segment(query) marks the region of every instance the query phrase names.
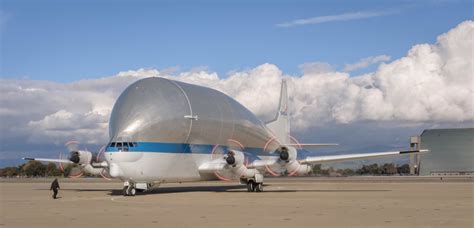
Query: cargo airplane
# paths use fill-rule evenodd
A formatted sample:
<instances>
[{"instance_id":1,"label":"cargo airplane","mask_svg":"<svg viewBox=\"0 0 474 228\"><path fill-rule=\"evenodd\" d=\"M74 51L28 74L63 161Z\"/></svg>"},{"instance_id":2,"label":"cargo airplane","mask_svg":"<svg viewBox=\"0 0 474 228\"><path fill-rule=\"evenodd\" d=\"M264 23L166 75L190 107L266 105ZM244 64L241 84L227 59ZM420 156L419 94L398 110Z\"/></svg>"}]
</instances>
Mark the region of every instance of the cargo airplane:
<instances>
[{"instance_id":1,"label":"cargo airplane","mask_svg":"<svg viewBox=\"0 0 474 228\"><path fill-rule=\"evenodd\" d=\"M95 159L93 153L86 150L80 150L76 147L72 148L68 159L23 158L27 160L32 160L76 164L85 172L97 175L106 174L113 178L117 178L124 182L123 196L133 196L139 191L145 191L153 186L161 183L193 181L222 180L237 180L246 185L249 192L263 192L264 174L296 176L309 174L312 170L312 165L321 163L423 153L428 150L401 151L317 156L304 156L304 148L331 146L338 144L299 144L290 134L290 125L288 113L288 97L286 80L282 80L279 105L275 119L266 123L262 122L249 110L232 98L214 89L157 77L140 79L127 87L119 97L114 106L109 121L109 141L102 153L102 159Z\"/></svg>"}]
</instances>

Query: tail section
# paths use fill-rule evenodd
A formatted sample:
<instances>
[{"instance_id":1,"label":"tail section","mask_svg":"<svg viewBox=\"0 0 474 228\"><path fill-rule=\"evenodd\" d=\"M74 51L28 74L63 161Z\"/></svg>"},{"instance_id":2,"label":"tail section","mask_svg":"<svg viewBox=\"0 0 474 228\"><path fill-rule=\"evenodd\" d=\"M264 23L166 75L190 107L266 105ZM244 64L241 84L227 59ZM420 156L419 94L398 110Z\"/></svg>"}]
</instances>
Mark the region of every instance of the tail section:
<instances>
[{"instance_id":1,"label":"tail section","mask_svg":"<svg viewBox=\"0 0 474 228\"><path fill-rule=\"evenodd\" d=\"M290 144L290 130L288 102L287 82L284 78L282 81L281 88L280 99L279 104L278 111L274 120L267 122L266 125L274 134L277 140L282 144Z\"/></svg>"}]
</instances>

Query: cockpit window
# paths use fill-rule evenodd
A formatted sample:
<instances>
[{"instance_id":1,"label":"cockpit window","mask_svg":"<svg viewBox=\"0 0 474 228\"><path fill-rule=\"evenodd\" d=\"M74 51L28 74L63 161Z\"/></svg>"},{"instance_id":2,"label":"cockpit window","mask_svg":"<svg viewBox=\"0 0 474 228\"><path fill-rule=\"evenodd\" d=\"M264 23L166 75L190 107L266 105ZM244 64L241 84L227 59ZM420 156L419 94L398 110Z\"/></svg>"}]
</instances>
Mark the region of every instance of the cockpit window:
<instances>
[{"instance_id":1,"label":"cockpit window","mask_svg":"<svg viewBox=\"0 0 474 228\"><path fill-rule=\"evenodd\" d=\"M111 142L109 145L109 147L115 147L119 150L128 151L128 148L131 147L136 147L139 145L135 142Z\"/></svg>"}]
</instances>

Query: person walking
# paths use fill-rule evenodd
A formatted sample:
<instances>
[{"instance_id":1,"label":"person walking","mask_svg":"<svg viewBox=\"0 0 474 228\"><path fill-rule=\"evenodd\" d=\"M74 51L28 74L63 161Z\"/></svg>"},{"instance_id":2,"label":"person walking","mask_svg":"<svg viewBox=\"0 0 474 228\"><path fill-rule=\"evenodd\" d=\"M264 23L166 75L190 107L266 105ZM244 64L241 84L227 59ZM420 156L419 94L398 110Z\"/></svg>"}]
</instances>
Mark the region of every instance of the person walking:
<instances>
[{"instance_id":1,"label":"person walking","mask_svg":"<svg viewBox=\"0 0 474 228\"><path fill-rule=\"evenodd\" d=\"M56 199L57 198L58 190L59 188L60 190L60 188L57 178L54 178L56 179L52 182L50 190L53 190L53 199Z\"/></svg>"}]
</instances>

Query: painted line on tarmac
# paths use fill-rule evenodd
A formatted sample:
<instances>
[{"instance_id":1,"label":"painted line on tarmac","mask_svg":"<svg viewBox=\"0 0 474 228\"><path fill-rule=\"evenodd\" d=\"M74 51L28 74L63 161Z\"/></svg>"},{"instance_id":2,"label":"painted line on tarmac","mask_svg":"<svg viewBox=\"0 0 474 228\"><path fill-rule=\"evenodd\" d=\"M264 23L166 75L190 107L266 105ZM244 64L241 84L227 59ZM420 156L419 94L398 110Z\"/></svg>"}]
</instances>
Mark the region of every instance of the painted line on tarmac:
<instances>
[{"instance_id":1,"label":"painted line on tarmac","mask_svg":"<svg viewBox=\"0 0 474 228\"><path fill-rule=\"evenodd\" d=\"M139 200L144 199L143 196L137 197L129 197L121 196L119 197L112 197L109 199L113 202L119 203L123 203L130 204L130 203L137 204L143 204L148 205L153 204L154 206L154 203L145 201L136 201Z\"/></svg>"},{"instance_id":2,"label":"painted line on tarmac","mask_svg":"<svg viewBox=\"0 0 474 228\"><path fill-rule=\"evenodd\" d=\"M102 197L78 197L64 198L60 198L59 201L66 202L82 201L97 200L107 200L110 198L106 196Z\"/></svg>"}]
</instances>

